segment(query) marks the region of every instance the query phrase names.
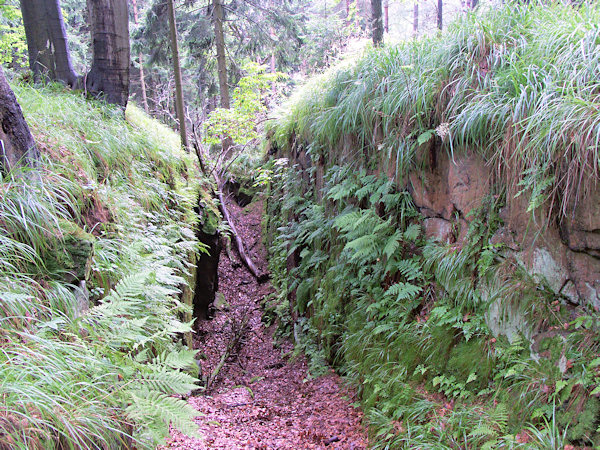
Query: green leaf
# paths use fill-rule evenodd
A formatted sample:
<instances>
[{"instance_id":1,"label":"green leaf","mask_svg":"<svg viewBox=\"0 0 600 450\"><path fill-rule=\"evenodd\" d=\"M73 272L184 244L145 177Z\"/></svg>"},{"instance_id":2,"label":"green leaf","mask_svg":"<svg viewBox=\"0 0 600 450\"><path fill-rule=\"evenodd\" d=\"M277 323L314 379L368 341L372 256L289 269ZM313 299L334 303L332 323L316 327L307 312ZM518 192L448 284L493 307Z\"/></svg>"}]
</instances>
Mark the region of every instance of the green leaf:
<instances>
[{"instance_id":1,"label":"green leaf","mask_svg":"<svg viewBox=\"0 0 600 450\"><path fill-rule=\"evenodd\" d=\"M434 136L435 132L435 130L431 129L433 130L428 130L420 134L417 139L417 143L419 146L422 145L427 142Z\"/></svg>"}]
</instances>

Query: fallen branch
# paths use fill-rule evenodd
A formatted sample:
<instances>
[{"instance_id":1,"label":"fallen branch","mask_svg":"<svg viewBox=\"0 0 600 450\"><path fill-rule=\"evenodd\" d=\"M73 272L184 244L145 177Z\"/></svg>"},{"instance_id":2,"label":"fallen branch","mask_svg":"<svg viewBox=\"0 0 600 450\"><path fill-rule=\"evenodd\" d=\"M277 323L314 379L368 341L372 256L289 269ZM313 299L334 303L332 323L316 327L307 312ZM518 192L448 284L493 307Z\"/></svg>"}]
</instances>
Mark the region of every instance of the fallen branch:
<instances>
[{"instance_id":1,"label":"fallen branch","mask_svg":"<svg viewBox=\"0 0 600 450\"><path fill-rule=\"evenodd\" d=\"M223 193L224 185L221 180L220 175L221 170L214 171L218 163L217 162L211 172L207 172L200 143L194 129L194 145L196 152L203 174L209 178L212 174L216 182L217 186L216 194L219 201L219 208L224 218L229 225L230 231L233 238L233 242L237 250L242 262L259 283L263 283L269 280L270 277L268 273L260 274L256 266L246 252L244 245L237 231L237 229L228 211ZM230 257L232 261L234 260Z\"/></svg>"},{"instance_id":2,"label":"fallen branch","mask_svg":"<svg viewBox=\"0 0 600 450\"><path fill-rule=\"evenodd\" d=\"M219 208L224 218L227 222L231 231L232 239L242 262L259 283L265 283L269 278L269 274L260 274L258 269L246 252L244 245L240 237L236 227L230 215L226 205L224 196L222 192L224 186L221 181L219 176L215 172L214 176L217 183L217 196L219 200Z\"/></svg>"},{"instance_id":3,"label":"fallen branch","mask_svg":"<svg viewBox=\"0 0 600 450\"><path fill-rule=\"evenodd\" d=\"M239 327L238 332L234 334L234 338L230 342L225 351L222 355L219 362L206 381L206 390L208 391L213 383L216 379L220 371L223 367L227 359L233 350L237 346L244 334L244 332L248 324L249 320L249 316L244 316Z\"/></svg>"}]
</instances>

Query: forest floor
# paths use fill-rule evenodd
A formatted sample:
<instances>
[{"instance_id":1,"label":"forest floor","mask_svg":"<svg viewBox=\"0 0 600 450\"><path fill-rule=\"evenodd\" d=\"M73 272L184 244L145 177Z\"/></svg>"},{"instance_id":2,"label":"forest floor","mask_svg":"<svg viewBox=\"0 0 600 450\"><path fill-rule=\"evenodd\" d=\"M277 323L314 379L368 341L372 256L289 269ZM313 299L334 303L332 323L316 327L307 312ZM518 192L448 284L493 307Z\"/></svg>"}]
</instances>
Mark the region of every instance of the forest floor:
<instances>
[{"instance_id":1,"label":"forest floor","mask_svg":"<svg viewBox=\"0 0 600 450\"><path fill-rule=\"evenodd\" d=\"M341 379L332 371L323 377L311 378L308 372L308 366L304 356L295 356L292 342L274 338L275 326L265 327L262 321L261 300L273 291L269 283L259 284L240 263L237 255L232 250L232 261L223 250L219 265L219 290L215 301L216 313L212 320L199 322L194 345L207 356L201 363L203 376L214 373L216 368L222 365L203 393L190 398L189 403L202 414L196 420L201 438L190 438L174 430L165 448L178 449L362 449L367 447L367 436L361 424L363 414L351 405L356 400L353 392L343 385ZM228 208L252 259L263 273L267 270L266 252L262 244L261 233L262 202L257 201L241 209L233 200L228 199Z\"/></svg>"}]
</instances>

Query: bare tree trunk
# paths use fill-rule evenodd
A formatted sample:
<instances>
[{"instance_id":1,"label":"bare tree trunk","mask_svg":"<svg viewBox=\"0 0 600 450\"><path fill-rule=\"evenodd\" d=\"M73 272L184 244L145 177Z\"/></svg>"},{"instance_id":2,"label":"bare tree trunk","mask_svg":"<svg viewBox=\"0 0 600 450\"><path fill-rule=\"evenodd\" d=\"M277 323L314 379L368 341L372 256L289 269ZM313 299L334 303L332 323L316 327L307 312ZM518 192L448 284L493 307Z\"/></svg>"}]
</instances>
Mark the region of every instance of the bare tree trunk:
<instances>
[{"instance_id":1,"label":"bare tree trunk","mask_svg":"<svg viewBox=\"0 0 600 450\"><path fill-rule=\"evenodd\" d=\"M381 45L383 38L384 30L383 26L382 13L382 0L371 0L372 14L372 39L375 46Z\"/></svg>"},{"instance_id":2,"label":"bare tree trunk","mask_svg":"<svg viewBox=\"0 0 600 450\"><path fill-rule=\"evenodd\" d=\"M178 38L175 17L173 0L167 0L167 6L169 18L170 36L175 82L176 105L177 117L179 124L179 128L181 139L181 144L186 151L189 151L189 148L187 136L185 112L183 93L181 69L180 65L178 43Z\"/></svg>"},{"instance_id":3,"label":"bare tree trunk","mask_svg":"<svg viewBox=\"0 0 600 450\"><path fill-rule=\"evenodd\" d=\"M107 102L125 107L128 101L129 89L130 46L129 37L129 21L127 0L87 0L91 29L93 49L93 60L91 69L87 76L86 87L90 93L103 96Z\"/></svg>"},{"instance_id":4,"label":"bare tree trunk","mask_svg":"<svg viewBox=\"0 0 600 450\"><path fill-rule=\"evenodd\" d=\"M271 73L275 73L276 69L276 61L274 49L271 51L270 64L270 69ZM272 27L270 30L270 36L274 43L275 42L276 36L275 31ZM275 88L275 84L273 82L273 89Z\"/></svg>"},{"instance_id":5,"label":"bare tree trunk","mask_svg":"<svg viewBox=\"0 0 600 450\"><path fill-rule=\"evenodd\" d=\"M384 6L384 26L385 32L389 33L389 0L386 0Z\"/></svg>"},{"instance_id":6,"label":"bare tree trunk","mask_svg":"<svg viewBox=\"0 0 600 450\"><path fill-rule=\"evenodd\" d=\"M439 30L443 30L443 0L438 0L437 5L437 26Z\"/></svg>"},{"instance_id":7,"label":"bare tree trunk","mask_svg":"<svg viewBox=\"0 0 600 450\"><path fill-rule=\"evenodd\" d=\"M350 4L351 0L345 0L346 16L347 17L349 16L350 12Z\"/></svg>"},{"instance_id":8,"label":"bare tree trunk","mask_svg":"<svg viewBox=\"0 0 600 450\"><path fill-rule=\"evenodd\" d=\"M73 69L68 46L66 31L60 7L59 0L21 0L20 2L28 49L30 67L36 80L46 77L54 81L60 81L72 87L78 85L79 77Z\"/></svg>"},{"instance_id":9,"label":"bare tree trunk","mask_svg":"<svg viewBox=\"0 0 600 450\"><path fill-rule=\"evenodd\" d=\"M413 36L415 39L418 35L419 27L419 9L418 0L414 0L413 17Z\"/></svg>"},{"instance_id":10,"label":"bare tree trunk","mask_svg":"<svg viewBox=\"0 0 600 450\"><path fill-rule=\"evenodd\" d=\"M25 164L31 166L36 166L39 158L39 152L36 146L32 135L25 120L21 109L13 92L8 83L0 65L0 172L7 172L14 168L20 164Z\"/></svg>"},{"instance_id":11,"label":"bare tree trunk","mask_svg":"<svg viewBox=\"0 0 600 450\"><path fill-rule=\"evenodd\" d=\"M139 66L140 83L142 98L143 107L145 112L148 113L149 111L147 95L146 85L144 73L143 60L143 55L141 50L138 55L138 59L140 67ZM138 15L137 0L132 0L134 15L134 22L137 26L138 22Z\"/></svg>"},{"instance_id":12,"label":"bare tree trunk","mask_svg":"<svg viewBox=\"0 0 600 450\"><path fill-rule=\"evenodd\" d=\"M223 27L224 18L221 0L213 0L214 28L216 45L217 57L218 73L220 93L220 106L226 109L230 109L230 101L227 74L227 67L225 49L225 45Z\"/></svg>"}]
</instances>

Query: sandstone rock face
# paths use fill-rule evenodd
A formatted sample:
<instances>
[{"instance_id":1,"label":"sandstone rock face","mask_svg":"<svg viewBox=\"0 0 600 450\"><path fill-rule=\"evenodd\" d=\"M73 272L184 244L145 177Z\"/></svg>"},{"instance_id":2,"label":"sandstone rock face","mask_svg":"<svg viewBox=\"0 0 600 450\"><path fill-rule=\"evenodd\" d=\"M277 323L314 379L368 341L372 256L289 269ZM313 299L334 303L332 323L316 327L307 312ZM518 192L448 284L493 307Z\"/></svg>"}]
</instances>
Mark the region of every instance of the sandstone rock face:
<instances>
[{"instance_id":1,"label":"sandstone rock face","mask_svg":"<svg viewBox=\"0 0 600 450\"><path fill-rule=\"evenodd\" d=\"M528 212L529 200L526 195L516 196L516 192L508 192L506 205L499 212L499 217L504 223L491 239L490 244L503 248L507 257L515 258L533 277L553 290L558 298L562 296L570 303L600 310L600 184L581 194L577 204L568 206L566 213L569 217L558 224L548 219L557 216L550 213L547 206L542 206L533 213ZM417 148L413 161L415 169L404 179L393 179L399 189L408 189L415 204L425 218L423 225L425 236L450 244L463 245L469 225L473 219L471 213L482 204L482 200L492 193L492 170L479 153L471 150L455 151L453 156L432 141ZM361 146L354 135L345 135L338 149L332 149L330 156L331 161L319 161L315 184L322 189L325 166L334 161L339 165L351 158L355 161L362 156ZM503 318L510 322L504 330L497 312L490 315L490 320L495 322L494 328L499 332L513 334L519 331L525 334L526 325L522 317ZM397 163L395 155L382 154L375 170L377 174L386 175L391 179L396 176ZM304 151L296 149L291 156L292 163L297 164L303 169L310 167ZM380 130L375 130L375 144L383 139Z\"/></svg>"},{"instance_id":2,"label":"sandstone rock face","mask_svg":"<svg viewBox=\"0 0 600 450\"><path fill-rule=\"evenodd\" d=\"M445 178L438 173L433 173L421 174L411 173L409 177L409 190L417 207L425 217L440 217L450 221L454 210L453 206L449 200L447 184L443 182Z\"/></svg>"},{"instance_id":3,"label":"sandstone rock face","mask_svg":"<svg viewBox=\"0 0 600 450\"><path fill-rule=\"evenodd\" d=\"M583 252L592 255L597 258L600 258L600 186L596 185L585 197L580 199L577 205L569 207L567 212L570 216L564 223L561 228L570 249L577 252Z\"/></svg>"},{"instance_id":4,"label":"sandstone rock face","mask_svg":"<svg viewBox=\"0 0 600 450\"><path fill-rule=\"evenodd\" d=\"M554 292L559 293L562 289L562 288L569 279L569 274L567 268L557 261L547 249L543 247L535 247L532 252L532 261L529 267L535 278L539 279L540 281L545 280Z\"/></svg>"},{"instance_id":5,"label":"sandstone rock face","mask_svg":"<svg viewBox=\"0 0 600 450\"><path fill-rule=\"evenodd\" d=\"M490 241L490 245L500 245L516 257L535 279L546 284L558 295L564 296L572 303L590 306L600 311L600 186L596 186L574 207L570 207L571 217L562 224L548 223L549 210L542 206L533 215L527 211L529 204L526 196L515 197L514 193L509 194L507 204L499 214L505 225L497 231ZM463 243L469 223L472 219L470 213L481 205L483 198L491 193L491 172L480 155L470 151L465 151L451 158L443 150L435 157L435 164L429 164L425 170L412 172L409 176L406 186L411 193L415 204L426 218L423 224L426 236L451 244L455 239L459 246Z\"/></svg>"},{"instance_id":6,"label":"sandstone rock face","mask_svg":"<svg viewBox=\"0 0 600 450\"><path fill-rule=\"evenodd\" d=\"M449 194L449 198L455 209L461 213L462 217L468 218L472 210L481 206L481 202L485 196L489 191L489 171L481 157L471 152L468 152L463 155L457 155L448 162L448 173L447 182Z\"/></svg>"},{"instance_id":7,"label":"sandstone rock face","mask_svg":"<svg viewBox=\"0 0 600 450\"><path fill-rule=\"evenodd\" d=\"M425 234L427 238L436 240L443 243L450 243L454 242L454 228L451 222L444 219L438 218L429 218L424 220L424 226Z\"/></svg>"},{"instance_id":8,"label":"sandstone rock face","mask_svg":"<svg viewBox=\"0 0 600 450\"><path fill-rule=\"evenodd\" d=\"M597 311L600 311L600 260L594 256L584 253L569 251L568 257L571 280L573 281L578 297Z\"/></svg>"}]
</instances>

